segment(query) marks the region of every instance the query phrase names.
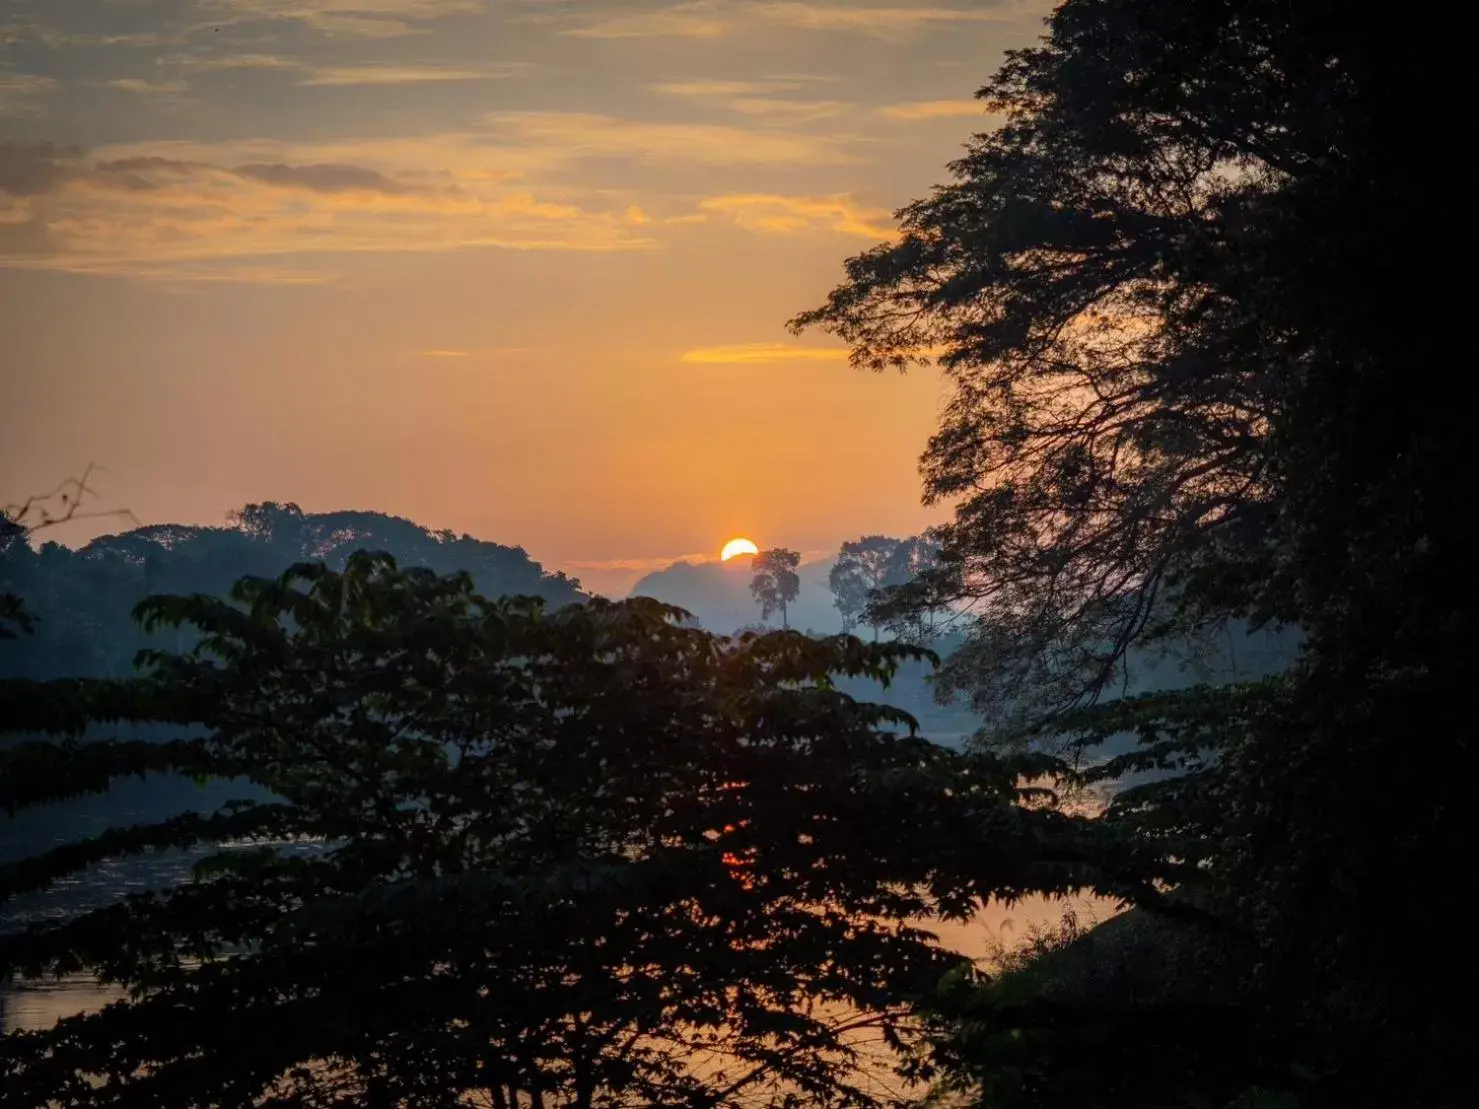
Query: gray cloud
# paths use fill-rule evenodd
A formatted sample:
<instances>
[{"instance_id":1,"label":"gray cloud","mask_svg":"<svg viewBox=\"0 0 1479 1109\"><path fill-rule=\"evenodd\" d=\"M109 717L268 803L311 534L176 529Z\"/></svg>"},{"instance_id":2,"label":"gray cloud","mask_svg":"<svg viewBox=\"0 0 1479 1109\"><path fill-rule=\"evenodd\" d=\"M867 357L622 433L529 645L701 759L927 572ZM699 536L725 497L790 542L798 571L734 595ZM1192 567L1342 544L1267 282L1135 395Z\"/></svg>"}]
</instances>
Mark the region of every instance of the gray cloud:
<instances>
[{"instance_id":1,"label":"gray cloud","mask_svg":"<svg viewBox=\"0 0 1479 1109\"><path fill-rule=\"evenodd\" d=\"M234 172L238 175L261 183L284 188L297 188L323 193L358 191L400 195L415 191L412 187L393 180L378 171L355 165L333 164L290 165L281 163L255 163L236 166Z\"/></svg>"},{"instance_id":2,"label":"gray cloud","mask_svg":"<svg viewBox=\"0 0 1479 1109\"><path fill-rule=\"evenodd\" d=\"M83 171L81 150L73 147L59 147L50 142L34 143L2 142L0 146L0 192L19 197L41 195L54 190Z\"/></svg>"}]
</instances>

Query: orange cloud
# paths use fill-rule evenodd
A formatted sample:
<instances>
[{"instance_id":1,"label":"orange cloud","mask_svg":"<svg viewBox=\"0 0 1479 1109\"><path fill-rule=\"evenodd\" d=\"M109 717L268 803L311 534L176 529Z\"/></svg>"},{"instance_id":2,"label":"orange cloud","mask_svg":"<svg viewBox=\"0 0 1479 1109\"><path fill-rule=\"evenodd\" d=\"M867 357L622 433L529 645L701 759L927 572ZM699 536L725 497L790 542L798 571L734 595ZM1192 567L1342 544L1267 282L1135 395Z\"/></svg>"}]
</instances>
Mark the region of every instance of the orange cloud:
<instances>
[{"instance_id":1,"label":"orange cloud","mask_svg":"<svg viewBox=\"0 0 1479 1109\"><path fill-rule=\"evenodd\" d=\"M0 191L9 193L3 222L40 229L30 250L0 255L0 265L157 277L165 270L178 279L197 280L215 262L228 271L242 260L270 255L380 251L445 251L479 246L526 250L630 250L652 246L629 202L591 206L509 185L507 176L480 166L428 175L423 159L409 159L414 172L386 157L417 152L394 144L360 148L376 166L333 156L354 151L258 143L212 146L166 143L109 149L90 161L77 152L48 147L9 147L0 161ZM447 153L472 159L478 153L448 142ZM283 275L294 284L305 279L300 271Z\"/></svg>"},{"instance_id":2,"label":"orange cloud","mask_svg":"<svg viewBox=\"0 0 1479 1109\"><path fill-rule=\"evenodd\" d=\"M784 234L824 231L852 235L876 240L894 238L897 232L890 226L890 213L883 209L860 206L846 195L817 197L770 194L729 194L705 199L699 205L700 210L726 215L741 227L761 233Z\"/></svg>"},{"instance_id":3,"label":"orange cloud","mask_svg":"<svg viewBox=\"0 0 1479 1109\"><path fill-rule=\"evenodd\" d=\"M845 361L851 352L846 348L809 347L780 343L755 342L751 343L726 345L695 349L684 352L678 361L687 363L710 364L765 364L800 361Z\"/></svg>"},{"instance_id":4,"label":"orange cloud","mask_svg":"<svg viewBox=\"0 0 1479 1109\"><path fill-rule=\"evenodd\" d=\"M613 39L668 37L711 38L722 36L730 30L731 22L722 17L718 5L698 0L698 2L679 4L660 10L607 16L565 31L566 36L580 38Z\"/></svg>"},{"instance_id":5,"label":"orange cloud","mask_svg":"<svg viewBox=\"0 0 1479 1109\"><path fill-rule=\"evenodd\" d=\"M804 2L800 0L776 0L754 5L752 10L762 18L794 28L826 31L835 30L859 32L885 38L909 36L928 28L963 23L998 21L1018 15L1011 7L902 7L886 8Z\"/></svg>"},{"instance_id":6,"label":"orange cloud","mask_svg":"<svg viewBox=\"0 0 1479 1109\"><path fill-rule=\"evenodd\" d=\"M959 99L908 102L877 108L877 114L893 120L912 121L973 117L978 118L989 116L981 102L977 100Z\"/></svg>"},{"instance_id":7,"label":"orange cloud","mask_svg":"<svg viewBox=\"0 0 1479 1109\"><path fill-rule=\"evenodd\" d=\"M837 139L767 130L762 131L719 125L660 123L586 113L529 111L492 113L484 118L503 135L519 144L551 150L565 161L590 157L617 157L653 163L725 167L743 165L793 166L839 165L858 162L859 158L846 152Z\"/></svg>"},{"instance_id":8,"label":"orange cloud","mask_svg":"<svg viewBox=\"0 0 1479 1109\"><path fill-rule=\"evenodd\" d=\"M142 95L160 95L165 96L178 94L184 92L187 86L183 81L152 82L144 79L123 78L109 81L108 86L117 90Z\"/></svg>"},{"instance_id":9,"label":"orange cloud","mask_svg":"<svg viewBox=\"0 0 1479 1109\"><path fill-rule=\"evenodd\" d=\"M929 28L962 23L991 22L1018 17L1021 13L1011 5L991 8L919 7L860 7L843 4L807 2L803 0L774 0L770 2L720 2L716 0L695 0L654 10L600 17L563 32L572 38L619 39L671 37L714 38L730 34L746 25L770 23L796 29L819 31L851 31L889 39L909 37Z\"/></svg>"}]
</instances>

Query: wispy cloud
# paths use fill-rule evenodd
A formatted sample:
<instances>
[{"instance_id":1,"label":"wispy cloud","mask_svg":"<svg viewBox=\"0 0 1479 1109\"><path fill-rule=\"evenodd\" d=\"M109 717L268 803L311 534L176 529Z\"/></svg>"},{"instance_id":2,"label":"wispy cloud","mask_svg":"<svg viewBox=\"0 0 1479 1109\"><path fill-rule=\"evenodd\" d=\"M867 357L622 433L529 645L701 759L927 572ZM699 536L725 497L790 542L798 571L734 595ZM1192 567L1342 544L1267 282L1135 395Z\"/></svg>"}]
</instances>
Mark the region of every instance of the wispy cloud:
<instances>
[{"instance_id":1,"label":"wispy cloud","mask_svg":"<svg viewBox=\"0 0 1479 1109\"><path fill-rule=\"evenodd\" d=\"M670 95L691 98L727 97L765 94L795 90L805 87L805 82L793 79L734 80L694 79L682 81L657 82L646 85L650 90Z\"/></svg>"},{"instance_id":2,"label":"wispy cloud","mask_svg":"<svg viewBox=\"0 0 1479 1109\"><path fill-rule=\"evenodd\" d=\"M985 23L1020 17L1020 12L1014 3L968 7L922 6L875 7L821 0L694 0L649 10L598 16L565 31L566 36L601 39L652 38L670 37L717 38L744 28L755 29L767 23L802 30L855 32L886 39L908 38L930 29L966 23Z\"/></svg>"},{"instance_id":3,"label":"wispy cloud","mask_svg":"<svg viewBox=\"0 0 1479 1109\"><path fill-rule=\"evenodd\" d=\"M913 35L928 29L968 23L994 22L1019 15L1011 5L996 6L984 3L965 8L921 6L893 7L874 7L843 3L808 2L804 0L774 0L753 5L754 12L764 19L790 27L819 31L852 31L885 38L894 38Z\"/></svg>"},{"instance_id":4,"label":"wispy cloud","mask_svg":"<svg viewBox=\"0 0 1479 1109\"><path fill-rule=\"evenodd\" d=\"M717 106L738 114L792 124L798 124L839 115L852 106L847 102L835 100L797 99L774 95L807 87L805 83L795 80L772 79L756 81L709 81L699 80L654 83L647 86L650 90L685 99L698 104Z\"/></svg>"},{"instance_id":5,"label":"wispy cloud","mask_svg":"<svg viewBox=\"0 0 1479 1109\"><path fill-rule=\"evenodd\" d=\"M111 148L88 160L77 151L41 144L0 146L0 265L203 281L216 263L229 270L262 256L358 252L447 251L481 246L525 250L629 250L651 246L625 200L584 205L566 196L543 195L511 183L509 175L487 161L501 156L471 141L445 137L441 142L319 147L266 143L208 145L161 143ZM427 167L443 154L453 166L432 173ZM284 280L305 281L302 271L284 271Z\"/></svg>"},{"instance_id":6,"label":"wispy cloud","mask_svg":"<svg viewBox=\"0 0 1479 1109\"><path fill-rule=\"evenodd\" d=\"M713 38L727 34L731 25L718 4L701 1L679 4L657 10L604 16L564 31L570 37L601 39L653 38L664 37Z\"/></svg>"},{"instance_id":7,"label":"wispy cloud","mask_svg":"<svg viewBox=\"0 0 1479 1109\"><path fill-rule=\"evenodd\" d=\"M651 163L724 167L744 165L803 166L848 164L859 161L838 140L817 136L716 125L662 123L583 113L551 112L497 112L484 118L509 140L551 150L567 161L593 157L620 158Z\"/></svg>"},{"instance_id":8,"label":"wispy cloud","mask_svg":"<svg viewBox=\"0 0 1479 1109\"><path fill-rule=\"evenodd\" d=\"M961 118L986 118L988 114L981 101L966 99L941 99L939 100L917 101L884 106L876 109L877 114L890 119L904 121L919 121Z\"/></svg>"},{"instance_id":9,"label":"wispy cloud","mask_svg":"<svg viewBox=\"0 0 1479 1109\"><path fill-rule=\"evenodd\" d=\"M188 86L182 81L167 81L157 82L135 78L120 78L108 82L108 87L121 91L146 96L173 96L184 92Z\"/></svg>"},{"instance_id":10,"label":"wispy cloud","mask_svg":"<svg viewBox=\"0 0 1479 1109\"><path fill-rule=\"evenodd\" d=\"M448 67L376 65L372 66L332 67L313 69L309 78L299 83L310 86L340 86L395 85L504 79L513 76L524 67L506 66L482 69L452 68Z\"/></svg>"},{"instance_id":11,"label":"wispy cloud","mask_svg":"<svg viewBox=\"0 0 1479 1109\"><path fill-rule=\"evenodd\" d=\"M781 343L756 342L694 349L684 352L679 360L685 363L710 364L765 364L802 361L821 361L828 362L845 361L849 356L848 348L810 347Z\"/></svg>"},{"instance_id":12,"label":"wispy cloud","mask_svg":"<svg viewBox=\"0 0 1479 1109\"><path fill-rule=\"evenodd\" d=\"M784 234L824 231L857 236L876 240L893 238L896 234L888 210L861 205L848 196L792 196L776 194L727 194L704 199L698 206L702 211L726 216L742 227L759 233Z\"/></svg>"},{"instance_id":13,"label":"wispy cloud","mask_svg":"<svg viewBox=\"0 0 1479 1109\"><path fill-rule=\"evenodd\" d=\"M208 12L218 12L226 23L295 22L328 35L359 38L391 38L426 32L433 21L455 16L475 14L487 10L482 0L201 0L201 7Z\"/></svg>"},{"instance_id":14,"label":"wispy cloud","mask_svg":"<svg viewBox=\"0 0 1479 1109\"><path fill-rule=\"evenodd\" d=\"M257 53L240 53L236 54L204 55L178 54L159 57L156 64L176 68L188 72L206 72L251 69L275 70L304 68L304 62L276 55Z\"/></svg>"},{"instance_id":15,"label":"wispy cloud","mask_svg":"<svg viewBox=\"0 0 1479 1109\"><path fill-rule=\"evenodd\" d=\"M0 115L28 115L38 111L42 98L59 87L58 82L53 78L37 75L0 73Z\"/></svg>"}]
</instances>

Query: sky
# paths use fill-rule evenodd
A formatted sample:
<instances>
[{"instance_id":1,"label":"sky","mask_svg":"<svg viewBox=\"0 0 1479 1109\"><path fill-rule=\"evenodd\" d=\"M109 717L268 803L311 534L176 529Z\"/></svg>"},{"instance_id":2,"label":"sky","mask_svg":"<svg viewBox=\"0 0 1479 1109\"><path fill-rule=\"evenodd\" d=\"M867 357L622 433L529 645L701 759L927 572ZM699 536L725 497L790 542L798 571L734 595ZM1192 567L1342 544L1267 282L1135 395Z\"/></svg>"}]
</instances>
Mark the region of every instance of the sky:
<instances>
[{"instance_id":1,"label":"sky","mask_svg":"<svg viewBox=\"0 0 1479 1109\"><path fill-rule=\"evenodd\" d=\"M0 501L15 502L95 463L98 508L127 508L140 522L220 523L228 510L256 500L295 501L308 510L372 509L514 545L609 592L678 557L712 556L731 535L819 554L863 533L913 534L941 517L921 504L917 463L945 395L936 371L878 375L855 370L829 335L789 336L784 321L821 301L842 276L842 261L894 234L893 211L943 181L966 139L994 122L972 96L1009 50L1035 41L1048 5L1034 0L679 0L0 0L0 411ZM70 543L117 525L91 521L57 537Z\"/></svg>"}]
</instances>

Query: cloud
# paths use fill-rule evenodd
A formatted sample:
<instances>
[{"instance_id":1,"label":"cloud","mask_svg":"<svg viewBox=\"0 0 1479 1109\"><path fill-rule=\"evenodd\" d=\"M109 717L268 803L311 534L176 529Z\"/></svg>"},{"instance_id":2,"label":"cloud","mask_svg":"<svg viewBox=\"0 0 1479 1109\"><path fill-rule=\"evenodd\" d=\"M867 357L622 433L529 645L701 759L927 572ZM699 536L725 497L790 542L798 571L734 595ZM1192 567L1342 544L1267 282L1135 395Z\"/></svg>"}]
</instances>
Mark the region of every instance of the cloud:
<instances>
[{"instance_id":1,"label":"cloud","mask_svg":"<svg viewBox=\"0 0 1479 1109\"><path fill-rule=\"evenodd\" d=\"M521 67L509 66L481 70L418 66L377 65L379 66L333 67L314 69L310 77L299 83L310 86L338 86L393 85L502 79L512 76Z\"/></svg>"},{"instance_id":2,"label":"cloud","mask_svg":"<svg viewBox=\"0 0 1479 1109\"><path fill-rule=\"evenodd\" d=\"M725 97L754 95L795 90L804 87L804 83L795 79L770 79L754 81L696 79L684 81L650 83L646 88L660 93L691 98Z\"/></svg>"},{"instance_id":3,"label":"cloud","mask_svg":"<svg viewBox=\"0 0 1479 1109\"><path fill-rule=\"evenodd\" d=\"M207 56L184 54L170 55L157 59L156 65L175 67L190 72L207 72L243 69L297 69L304 68L302 63L295 60L267 54L248 53L244 54L225 54L217 56Z\"/></svg>"},{"instance_id":4,"label":"cloud","mask_svg":"<svg viewBox=\"0 0 1479 1109\"><path fill-rule=\"evenodd\" d=\"M420 142L298 145L259 141L220 144L156 143L106 149L90 160L78 151L42 144L0 146L0 265L178 280L322 281L322 272L263 260L283 256L370 252L445 251L482 247L524 250L616 251L648 248L653 243L630 210L630 197L580 196L517 186L497 162L504 152L490 149L475 136L440 136Z\"/></svg>"},{"instance_id":5,"label":"cloud","mask_svg":"<svg viewBox=\"0 0 1479 1109\"><path fill-rule=\"evenodd\" d=\"M186 36L183 32L166 32L158 31L118 34L100 34L69 32L40 22L30 21L0 27L0 43L35 41L49 48L111 46L154 47L183 42Z\"/></svg>"},{"instance_id":6,"label":"cloud","mask_svg":"<svg viewBox=\"0 0 1479 1109\"><path fill-rule=\"evenodd\" d=\"M685 363L712 364L767 364L800 361L846 361L850 353L847 348L808 347L781 343L756 342L694 349L684 352L678 360Z\"/></svg>"},{"instance_id":7,"label":"cloud","mask_svg":"<svg viewBox=\"0 0 1479 1109\"><path fill-rule=\"evenodd\" d=\"M120 78L108 82L108 87L122 91L142 95L168 96L184 92L188 86L182 81L152 82L146 79L128 78Z\"/></svg>"},{"instance_id":8,"label":"cloud","mask_svg":"<svg viewBox=\"0 0 1479 1109\"><path fill-rule=\"evenodd\" d=\"M484 118L506 137L519 143L551 150L562 160L589 158L620 158L652 163L722 167L746 165L799 166L850 164L859 160L842 149L837 140L775 131L756 131L720 125L657 123L594 114L534 111L493 113Z\"/></svg>"},{"instance_id":9,"label":"cloud","mask_svg":"<svg viewBox=\"0 0 1479 1109\"><path fill-rule=\"evenodd\" d=\"M764 94L791 91L804 87L804 83L796 80L771 79L763 81L709 81L701 80L655 83L646 86L652 91L680 97L701 104L715 104L738 114L796 124L837 115L851 107L850 103L834 100L800 100Z\"/></svg>"},{"instance_id":10,"label":"cloud","mask_svg":"<svg viewBox=\"0 0 1479 1109\"><path fill-rule=\"evenodd\" d=\"M905 121L918 121L959 118L984 118L988 115L981 101L964 99L942 99L937 100L909 102L884 106L876 109L877 114L889 119Z\"/></svg>"},{"instance_id":11,"label":"cloud","mask_svg":"<svg viewBox=\"0 0 1479 1109\"><path fill-rule=\"evenodd\" d=\"M741 97L728 101L726 106L734 112L745 115L780 120L790 124L797 124L836 116L851 108L851 103L832 100L796 100L777 98Z\"/></svg>"},{"instance_id":12,"label":"cloud","mask_svg":"<svg viewBox=\"0 0 1479 1109\"><path fill-rule=\"evenodd\" d=\"M621 14L599 19L562 32L569 37L600 39L621 39L667 37L714 38L727 34L732 23L722 16L718 4L699 0L652 11Z\"/></svg>"},{"instance_id":13,"label":"cloud","mask_svg":"<svg viewBox=\"0 0 1479 1109\"><path fill-rule=\"evenodd\" d=\"M823 231L852 235L876 240L891 239L897 235L887 210L862 206L846 195L826 196L792 196L773 194L728 194L704 199L698 206L702 211L724 215L745 229L767 234L792 234Z\"/></svg>"},{"instance_id":14,"label":"cloud","mask_svg":"<svg viewBox=\"0 0 1479 1109\"><path fill-rule=\"evenodd\" d=\"M422 357L435 358L465 358L471 356L471 352L466 350L454 349L430 349L422 352Z\"/></svg>"},{"instance_id":15,"label":"cloud","mask_svg":"<svg viewBox=\"0 0 1479 1109\"><path fill-rule=\"evenodd\" d=\"M599 39L625 39L670 37L715 38L730 34L743 27L766 23L812 31L850 31L888 39L908 38L928 29L964 23L992 22L1014 18L1021 14L1014 3L968 7L921 6L876 7L816 0L694 0L655 9L599 17L563 32L566 36Z\"/></svg>"},{"instance_id":16,"label":"cloud","mask_svg":"<svg viewBox=\"0 0 1479 1109\"><path fill-rule=\"evenodd\" d=\"M16 116L33 114L39 106L38 102L48 93L56 90L59 86L57 81L49 77L27 74L12 74L0 73L0 118L7 115Z\"/></svg>"},{"instance_id":17,"label":"cloud","mask_svg":"<svg viewBox=\"0 0 1479 1109\"><path fill-rule=\"evenodd\" d=\"M81 171L83 152L77 148L59 147L49 142L37 143L0 142L0 192L16 197L38 196L53 191Z\"/></svg>"},{"instance_id":18,"label":"cloud","mask_svg":"<svg viewBox=\"0 0 1479 1109\"><path fill-rule=\"evenodd\" d=\"M761 18L790 27L820 31L852 31L885 38L907 37L933 27L975 22L995 22L1018 14L1010 6L994 7L984 4L966 8L942 7L868 7L845 3L822 3L799 0L773 0L769 2L754 4L751 10Z\"/></svg>"},{"instance_id":19,"label":"cloud","mask_svg":"<svg viewBox=\"0 0 1479 1109\"><path fill-rule=\"evenodd\" d=\"M391 180L378 171L355 165L315 164L296 166L279 163L267 164L246 164L235 167L234 172L248 179L283 188L296 188L325 193L334 193L356 191L399 195L412 191L411 187Z\"/></svg>"},{"instance_id":20,"label":"cloud","mask_svg":"<svg viewBox=\"0 0 1479 1109\"><path fill-rule=\"evenodd\" d=\"M226 23L294 22L328 35L364 38L389 38L426 32L428 23L453 16L479 13L486 10L486 4L478 0L201 0L205 11L219 11Z\"/></svg>"}]
</instances>

